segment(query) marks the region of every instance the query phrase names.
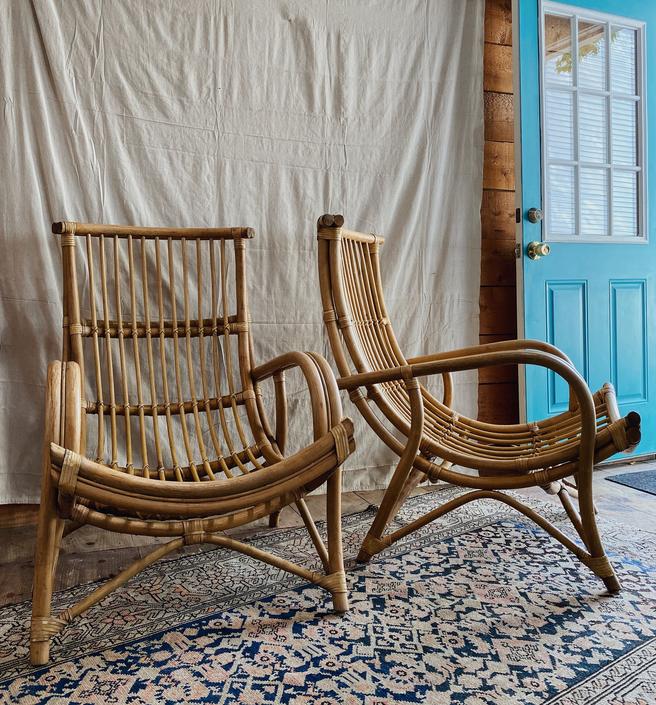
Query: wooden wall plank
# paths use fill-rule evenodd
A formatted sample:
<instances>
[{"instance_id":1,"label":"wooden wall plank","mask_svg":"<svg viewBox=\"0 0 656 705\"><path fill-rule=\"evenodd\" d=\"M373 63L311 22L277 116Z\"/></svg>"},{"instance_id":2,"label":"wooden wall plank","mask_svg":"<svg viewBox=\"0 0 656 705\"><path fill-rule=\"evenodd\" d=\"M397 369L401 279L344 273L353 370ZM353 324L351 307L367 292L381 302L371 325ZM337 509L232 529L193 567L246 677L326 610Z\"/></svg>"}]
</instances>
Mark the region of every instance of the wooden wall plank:
<instances>
[{"instance_id":1,"label":"wooden wall plank","mask_svg":"<svg viewBox=\"0 0 656 705\"><path fill-rule=\"evenodd\" d=\"M479 415L481 419L485 418L487 422L505 424L512 423L516 423L519 415L517 392L517 384L510 382L509 383L491 384L485 384L479 385Z\"/></svg>"},{"instance_id":2,"label":"wooden wall plank","mask_svg":"<svg viewBox=\"0 0 656 705\"><path fill-rule=\"evenodd\" d=\"M485 41L491 43L510 46L512 43L512 0L487 0L485 10Z\"/></svg>"},{"instance_id":3,"label":"wooden wall plank","mask_svg":"<svg viewBox=\"0 0 656 705\"><path fill-rule=\"evenodd\" d=\"M34 524L37 522L38 510L38 504L8 504L6 505L0 505L0 529L10 528Z\"/></svg>"},{"instance_id":4,"label":"wooden wall plank","mask_svg":"<svg viewBox=\"0 0 656 705\"><path fill-rule=\"evenodd\" d=\"M484 95L485 137L486 141L510 142L514 142L514 100L511 94L486 91Z\"/></svg>"},{"instance_id":5,"label":"wooden wall plank","mask_svg":"<svg viewBox=\"0 0 656 705\"><path fill-rule=\"evenodd\" d=\"M501 334L480 334L479 337L479 342L481 345L490 343L494 342L498 342L508 340L508 336Z\"/></svg>"},{"instance_id":6,"label":"wooden wall plank","mask_svg":"<svg viewBox=\"0 0 656 705\"><path fill-rule=\"evenodd\" d=\"M508 239L489 239L482 243L481 254L481 287L500 286L514 287L516 280L516 270L515 241Z\"/></svg>"},{"instance_id":7,"label":"wooden wall plank","mask_svg":"<svg viewBox=\"0 0 656 705\"><path fill-rule=\"evenodd\" d=\"M484 79L483 83L485 91L489 91L512 94L513 90L512 59L512 47L508 46L490 43L486 42L484 46Z\"/></svg>"},{"instance_id":8,"label":"wooden wall plank","mask_svg":"<svg viewBox=\"0 0 656 705\"><path fill-rule=\"evenodd\" d=\"M514 147L513 143L503 142L494 142L486 141L484 147L483 188L497 190L514 191L515 187L514 170Z\"/></svg>"},{"instance_id":9,"label":"wooden wall plank","mask_svg":"<svg viewBox=\"0 0 656 705\"><path fill-rule=\"evenodd\" d=\"M483 240L511 240L515 243L515 194L511 191L483 190L481 214Z\"/></svg>"},{"instance_id":10,"label":"wooden wall plank","mask_svg":"<svg viewBox=\"0 0 656 705\"><path fill-rule=\"evenodd\" d=\"M480 306L480 334L487 334L500 335L510 338L516 337L516 288L512 286L488 286L481 287Z\"/></svg>"}]
</instances>

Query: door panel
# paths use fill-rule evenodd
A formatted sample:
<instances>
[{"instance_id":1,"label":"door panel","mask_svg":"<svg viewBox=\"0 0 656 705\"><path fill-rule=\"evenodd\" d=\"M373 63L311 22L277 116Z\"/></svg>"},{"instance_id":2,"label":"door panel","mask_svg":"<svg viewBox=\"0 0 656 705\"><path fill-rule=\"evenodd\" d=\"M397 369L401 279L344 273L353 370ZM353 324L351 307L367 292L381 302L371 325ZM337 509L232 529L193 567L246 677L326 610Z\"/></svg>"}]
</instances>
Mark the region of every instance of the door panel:
<instances>
[{"instance_id":1,"label":"door panel","mask_svg":"<svg viewBox=\"0 0 656 705\"><path fill-rule=\"evenodd\" d=\"M568 354L593 391L609 380L615 385L622 414L635 409L643 418L643 438L639 453L656 452L656 410L653 397L656 380L656 356L653 351L656 304L656 236L648 210L656 182L656 92L646 79L656 71L656 3L639 0L581 0L567 5L538 0L517 0L518 73L521 147L518 180L521 185L520 228L523 254L520 260L520 336L550 341ZM530 366L525 371L525 414L529 422L567 409L567 387L555 374ZM537 260L527 256L530 242L548 241L550 254ZM542 209L543 220L528 219L530 208Z\"/></svg>"},{"instance_id":2,"label":"door panel","mask_svg":"<svg viewBox=\"0 0 656 705\"><path fill-rule=\"evenodd\" d=\"M586 320L587 314L587 287L585 281L564 281L547 282L547 341L562 350L567 350L569 357L583 375L588 377L588 347L586 337L588 328ZM569 388L566 382L553 372L548 371L548 413L554 414L568 410Z\"/></svg>"},{"instance_id":3,"label":"door panel","mask_svg":"<svg viewBox=\"0 0 656 705\"><path fill-rule=\"evenodd\" d=\"M647 401L647 371L648 351L647 346L646 281L615 280L610 283L611 293L611 310L610 325L611 347L611 378L617 393L617 397L620 404L643 402Z\"/></svg>"}]
</instances>

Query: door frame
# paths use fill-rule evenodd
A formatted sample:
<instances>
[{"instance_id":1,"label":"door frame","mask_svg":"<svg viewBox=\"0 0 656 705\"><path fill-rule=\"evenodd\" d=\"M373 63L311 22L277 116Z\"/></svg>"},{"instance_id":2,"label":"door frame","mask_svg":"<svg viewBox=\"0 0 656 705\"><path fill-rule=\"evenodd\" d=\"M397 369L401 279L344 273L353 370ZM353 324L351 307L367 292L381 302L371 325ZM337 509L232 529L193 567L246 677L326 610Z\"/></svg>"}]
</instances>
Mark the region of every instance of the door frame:
<instances>
[{"instance_id":1,"label":"door frame","mask_svg":"<svg viewBox=\"0 0 656 705\"><path fill-rule=\"evenodd\" d=\"M515 245L516 267L516 302L517 336L520 340L525 337L524 317L524 258L523 245L522 188L523 182L522 161L521 94L519 23L519 6L520 0L512 0L512 60L513 82L514 132L514 170L515 192ZM519 423L527 423L526 406L527 408L525 366L521 364L518 368L518 397Z\"/></svg>"}]
</instances>

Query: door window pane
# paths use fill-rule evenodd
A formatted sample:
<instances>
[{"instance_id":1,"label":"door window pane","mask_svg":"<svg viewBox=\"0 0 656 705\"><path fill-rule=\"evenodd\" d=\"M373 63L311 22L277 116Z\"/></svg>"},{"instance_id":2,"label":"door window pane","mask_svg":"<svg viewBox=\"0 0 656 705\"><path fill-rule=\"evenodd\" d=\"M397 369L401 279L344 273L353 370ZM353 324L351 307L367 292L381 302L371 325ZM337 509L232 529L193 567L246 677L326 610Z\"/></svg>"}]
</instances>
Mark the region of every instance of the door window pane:
<instances>
[{"instance_id":1,"label":"door window pane","mask_svg":"<svg viewBox=\"0 0 656 705\"><path fill-rule=\"evenodd\" d=\"M615 92L633 95L637 92L636 79L636 67L637 63L636 50L636 30L614 26L611 29L611 79Z\"/></svg>"},{"instance_id":2,"label":"door window pane","mask_svg":"<svg viewBox=\"0 0 656 705\"><path fill-rule=\"evenodd\" d=\"M547 81L569 85L573 83L572 70L573 63L572 50L572 35L571 18L547 14L545 18L545 77Z\"/></svg>"},{"instance_id":3,"label":"door window pane","mask_svg":"<svg viewBox=\"0 0 656 705\"><path fill-rule=\"evenodd\" d=\"M638 228L638 210L637 206L638 200L638 175L631 171L627 172L616 170L613 176L613 190L612 194L614 231L617 236L630 237L639 235Z\"/></svg>"},{"instance_id":4,"label":"door window pane","mask_svg":"<svg viewBox=\"0 0 656 705\"><path fill-rule=\"evenodd\" d=\"M632 100L614 99L612 110L613 140L613 162L617 164L635 166L637 165L637 103Z\"/></svg>"},{"instance_id":5,"label":"door window pane","mask_svg":"<svg viewBox=\"0 0 656 705\"><path fill-rule=\"evenodd\" d=\"M574 167L551 165L549 169L549 180L550 188L548 194L548 204L549 232L562 236L572 236L576 234L575 213L575 171Z\"/></svg>"},{"instance_id":6,"label":"door window pane","mask_svg":"<svg viewBox=\"0 0 656 705\"><path fill-rule=\"evenodd\" d=\"M637 62L642 59L643 30L630 20L623 21L596 13L591 18L569 6L545 0L542 32L543 46L543 109L544 203L545 211L544 232L546 238L569 239L601 239L610 241L614 238L642 237L645 226L641 218L642 209L643 165L642 125L644 120L644 103L640 78L644 74Z\"/></svg>"},{"instance_id":7,"label":"door window pane","mask_svg":"<svg viewBox=\"0 0 656 705\"><path fill-rule=\"evenodd\" d=\"M580 86L584 86L589 89L602 90L606 89L606 39L605 34L606 26L600 23L578 20L578 81Z\"/></svg>"},{"instance_id":8,"label":"door window pane","mask_svg":"<svg viewBox=\"0 0 656 705\"><path fill-rule=\"evenodd\" d=\"M608 159L608 130L607 97L582 93L579 98L579 157L582 162L606 163Z\"/></svg>"},{"instance_id":9,"label":"door window pane","mask_svg":"<svg viewBox=\"0 0 656 705\"><path fill-rule=\"evenodd\" d=\"M548 90L546 96L546 109L547 143L548 157L555 159L574 160L573 109L573 93L555 90Z\"/></svg>"},{"instance_id":10,"label":"door window pane","mask_svg":"<svg viewBox=\"0 0 656 705\"><path fill-rule=\"evenodd\" d=\"M609 186L608 182L609 170L604 168L600 169L580 168L580 210L581 234L585 236L606 237L608 233Z\"/></svg>"}]
</instances>

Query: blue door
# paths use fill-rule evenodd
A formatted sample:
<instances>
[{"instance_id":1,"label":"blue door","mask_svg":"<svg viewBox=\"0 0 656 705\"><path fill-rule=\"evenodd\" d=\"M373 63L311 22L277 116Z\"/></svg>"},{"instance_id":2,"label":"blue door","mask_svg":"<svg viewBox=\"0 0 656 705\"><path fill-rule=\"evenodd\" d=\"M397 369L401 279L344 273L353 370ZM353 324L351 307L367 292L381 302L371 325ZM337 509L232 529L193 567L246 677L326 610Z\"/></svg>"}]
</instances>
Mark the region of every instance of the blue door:
<instances>
[{"instance_id":1,"label":"blue door","mask_svg":"<svg viewBox=\"0 0 656 705\"><path fill-rule=\"evenodd\" d=\"M520 303L520 337L543 339L565 350L594 392L607 380L614 384L622 413L635 409L643 418L643 437L638 453L656 452L656 210L649 208L656 182L656 0L577 0L573 5L536 0L518 0L519 89L521 164L518 218L522 240L519 277ZM532 367L525 369L525 412L528 421L559 413L567 408L567 386L552 373Z\"/></svg>"}]
</instances>

